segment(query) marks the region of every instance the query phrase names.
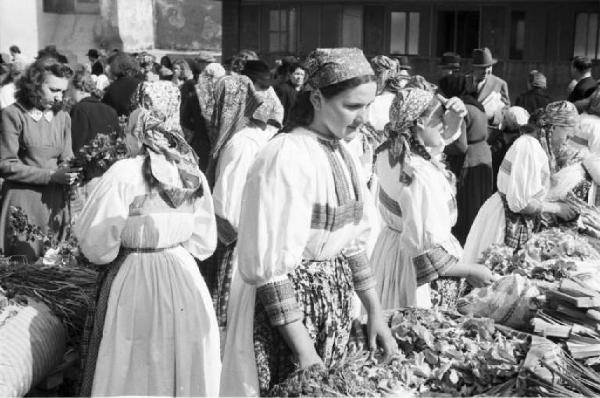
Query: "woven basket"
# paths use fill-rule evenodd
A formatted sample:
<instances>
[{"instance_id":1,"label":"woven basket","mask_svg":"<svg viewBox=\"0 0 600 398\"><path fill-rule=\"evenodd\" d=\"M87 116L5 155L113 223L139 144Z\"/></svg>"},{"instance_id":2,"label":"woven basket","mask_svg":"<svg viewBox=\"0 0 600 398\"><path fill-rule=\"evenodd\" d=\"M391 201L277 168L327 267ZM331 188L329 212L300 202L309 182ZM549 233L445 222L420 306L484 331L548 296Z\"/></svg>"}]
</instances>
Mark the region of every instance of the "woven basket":
<instances>
[{"instance_id":1,"label":"woven basket","mask_svg":"<svg viewBox=\"0 0 600 398\"><path fill-rule=\"evenodd\" d=\"M0 328L0 397L19 397L24 395L58 365L60 364L66 348L66 332L60 320L42 303L29 299L28 305L20 308L17 313L9 318Z\"/></svg>"}]
</instances>

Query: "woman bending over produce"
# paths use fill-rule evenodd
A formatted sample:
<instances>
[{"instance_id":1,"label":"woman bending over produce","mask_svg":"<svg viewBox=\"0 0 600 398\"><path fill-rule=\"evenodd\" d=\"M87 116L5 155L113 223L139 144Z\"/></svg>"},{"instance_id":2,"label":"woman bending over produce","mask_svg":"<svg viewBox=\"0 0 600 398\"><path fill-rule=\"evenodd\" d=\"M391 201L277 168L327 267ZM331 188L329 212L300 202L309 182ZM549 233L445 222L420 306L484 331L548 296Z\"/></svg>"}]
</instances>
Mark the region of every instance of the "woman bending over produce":
<instances>
[{"instance_id":1,"label":"woman bending over produce","mask_svg":"<svg viewBox=\"0 0 600 398\"><path fill-rule=\"evenodd\" d=\"M366 183L359 176L359 161L350 153L343 138L353 133L362 123L366 108L375 98L376 88L373 70L360 50L347 48L316 49L307 59L308 82L311 90L299 95L288 123L293 128L287 133L276 136L261 151L250 169L243 195L238 237L238 268L241 278L234 278L232 290L240 293L230 299L221 389L224 396L265 394L270 388L286 379L297 367L303 368L322 363L328 366L345 355L351 327L352 295L356 290L368 313L368 330L371 350L379 343L387 354L394 353L396 345L383 318L365 248L369 230L370 198Z\"/></svg>"},{"instance_id":2,"label":"woman bending over produce","mask_svg":"<svg viewBox=\"0 0 600 398\"><path fill-rule=\"evenodd\" d=\"M501 165L498 177L498 190L481 208L471 228L465 246L465 262L476 262L480 259L482 252L493 244L503 243L516 249L521 248L533 233L541 228L542 214L545 219L556 218L565 221L572 220L576 215L575 209L557 197L549 197L548 193L551 186L551 176L556 170L557 165L566 161L569 151L568 138L572 136L578 123L577 112L572 104L566 101L558 101L548 105L536 122L537 126L528 125L523 127L523 135L515 141L508 151Z\"/></svg>"},{"instance_id":3,"label":"woman bending over produce","mask_svg":"<svg viewBox=\"0 0 600 398\"><path fill-rule=\"evenodd\" d=\"M381 214L387 225L381 233L374 250L373 264L377 279L379 293L383 307L388 309L406 306L428 307L432 306L429 283L445 276L466 277L476 287L492 282L493 274L481 265L461 265L462 248L450 231L457 218L454 176L439 159L444 147L444 137L453 134L461 123L465 108L463 103L457 98L442 100L431 92L417 88L405 88L395 97L390 110L390 122L387 127L389 138L379 149L376 161L376 169L380 183L379 198ZM449 289L446 282L438 281L442 292L442 305L451 306L458 296L457 282L452 280L453 288Z\"/></svg>"}]
</instances>

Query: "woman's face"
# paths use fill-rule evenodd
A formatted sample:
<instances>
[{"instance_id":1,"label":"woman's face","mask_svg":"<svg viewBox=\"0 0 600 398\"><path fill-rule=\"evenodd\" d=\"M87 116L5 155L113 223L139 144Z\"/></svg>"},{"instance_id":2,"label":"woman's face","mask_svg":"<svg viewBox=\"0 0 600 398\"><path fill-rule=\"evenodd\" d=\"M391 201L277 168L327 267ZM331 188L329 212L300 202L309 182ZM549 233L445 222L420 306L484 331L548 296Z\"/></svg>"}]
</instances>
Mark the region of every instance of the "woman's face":
<instances>
[{"instance_id":1,"label":"woman's face","mask_svg":"<svg viewBox=\"0 0 600 398\"><path fill-rule=\"evenodd\" d=\"M436 102L435 108L425 118L421 119L417 122L417 133L426 147L434 148L443 145L443 135L445 131L444 124L444 109L439 101L435 100Z\"/></svg>"},{"instance_id":2,"label":"woman's face","mask_svg":"<svg viewBox=\"0 0 600 398\"><path fill-rule=\"evenodd\" d=\"M576 127L554 126L551 134L550 141L551 146L554 153L559 153L567 142L567 139L572 136L575 132Z\"/></svg>"},{"instance_id":3,"label":"woman's face","mask_svg":"<svg viewBox=\"0 0 600 398\"><path fill-rule=\"evenodd\" d=\"M290 80L292 84L293 85L297 87L302 86L304 83L305 75L305 71L301 68L297 68L290 76Z\"/></svg>"},{"instance_id":4,"label":"woman's face","mask_svg":"<svg viewBox=\"0 0 600 398\"><path fill-rule=\"evenodd\" d=\"M180 65L178 64L177 64L173 66L173 73L174 77L178 78L182 78L182 69Z\"/></svg>"},{"instance_id":5,"label":"woman's face","mask_svg":"<svg viewBox=\"0 0 600 398\"><path fill-rule=\"evenodd\" d=\"M323 125L331 135L341 139L348 137L352 134L363 124L365 112L367 107L375 98L377 86L375 82L369 82L347 90L331 98L327 99L319 92L314 93L319 98L313 100L313 105L315 108L315 123L318 125Z\"/></svg>"},{"instance_id":6,"label":"woman's face","mask_svg":"<svg viewBox=\"0 0 600 398\"><path fill-rule=\"evenodd\" d=\"M42 95L41 102L44 109L50 109L56 104L62 101L64 92L67 90L70 81L66 78L56 76L49 72L45 77L44 82L41 88Z\"/></svg>"}]
</instances>

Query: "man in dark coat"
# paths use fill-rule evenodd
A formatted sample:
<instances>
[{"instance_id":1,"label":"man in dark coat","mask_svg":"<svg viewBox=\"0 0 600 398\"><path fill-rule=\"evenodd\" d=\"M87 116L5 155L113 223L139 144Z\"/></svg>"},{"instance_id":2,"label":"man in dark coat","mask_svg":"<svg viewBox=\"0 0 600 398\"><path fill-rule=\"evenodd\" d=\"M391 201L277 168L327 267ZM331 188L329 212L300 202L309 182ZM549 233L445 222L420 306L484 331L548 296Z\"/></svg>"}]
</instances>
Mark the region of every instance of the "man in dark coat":
<instances>
[{"instance_id":1,"label":"man in dark coat","mask_svg":"<svg viewBox=\"0 0 600 398\"><path fill-rule=\"evenodd\" d=\"M470 83L469 92L477 93L476 98L484 107L491 125L499 123L494 116L500 113L500 109L506 106L510 106L510 100L507 83L502 79L492 74L492 66L498 62L492 56L491 51L487 48L473 49L472 56L473 61L471 78L467 81ZM493 99L499 95L499 100Z\"/></svg>"},{"instance_id":2,"label":"man in dark coat","mask_svg":"<svg viewBox=\"0 0 600 398\"><path fill-rule=\"evenodd\" d=\"M141 71L139 65L135 59L127 54L120 52L112 55L109 59L109 68L111 74L115 80L107 87L103 97L102 102L110 106L117 111L118 116L126 115L127 117L136 106L134 99L134 95L138 85L141 81Z\"/></svg>"},{"instance_id":3,"label":"man in dark coat","mask_svg":"<svg viewBox=\"0 0 600 398\"><path fill-rule=\"evenodd\" d=\"M549 94L547 92L547 84L546 77L540 72L536 70L532 70L529 74L528 84L527 82L528 91L519 95L516 99L515 105L524 108L531 114L536 110L540 108L545 108L547 104L553 101Z\"/></svg>"},{"instance_id":4,"label":"man in dark coat","mask_svg":"<svg viewBox=\"0 0 600 398\"><path fill-rule=\"evenodd\" d=\"M586 99L594 92L598 85L597 81L591 76L592 63L588 57L578 56L572 60L570 70L572 76L577 83L568 98L568 101L575 103L581 113L583 110L583 106L581 101Z\"/></svg>"}]
</instances>

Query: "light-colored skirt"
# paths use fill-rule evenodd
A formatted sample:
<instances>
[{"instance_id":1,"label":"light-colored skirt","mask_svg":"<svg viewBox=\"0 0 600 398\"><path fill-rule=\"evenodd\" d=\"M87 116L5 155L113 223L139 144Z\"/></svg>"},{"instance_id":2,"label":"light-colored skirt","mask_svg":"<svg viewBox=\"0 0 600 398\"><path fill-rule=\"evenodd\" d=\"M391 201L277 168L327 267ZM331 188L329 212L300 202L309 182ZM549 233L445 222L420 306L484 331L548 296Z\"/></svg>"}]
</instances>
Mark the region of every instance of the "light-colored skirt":
<instances>
[{"instance_id":1,"label":"light-colored skirt","mask_svg":"<svg viewBox=\"0 0 600 398\"><path fill-rule=\"evenodd\" d=\"M479 211L471 227L465 243L463 255L463 264L470 264L479 263L483 252L492 245L504 243L505 231L506 226L505 209L500 194L496 191L483 205Z\"/></svg>"},{"instance_id":2,"label":"light-colored skirt","mask_svg":"<svg viewBox=\"0 0 600 398\"><path fill-rule=\"evenodd\" d=\"M417 287L415 269L408 249L401 246L401 233L387 226L382 229L373 252L371 262L377 283L377 290L383 309L392 309L402 307L430 308L432 304L429 283Z\"/></svg>"},{"instance_id":3,"label":"light-colored skirt","mask_svg":"<svg viewBox=\"0 0 600 398\"><path fill-rule=\"evenodd\" d=\"M165 251L128 254L112 282L93 381L92 396L132 395L145 396L218 396L221 365L220 360L219 331L210 295L193 258L186 250L179 246Z\"/></svg>"}]
</instances>

